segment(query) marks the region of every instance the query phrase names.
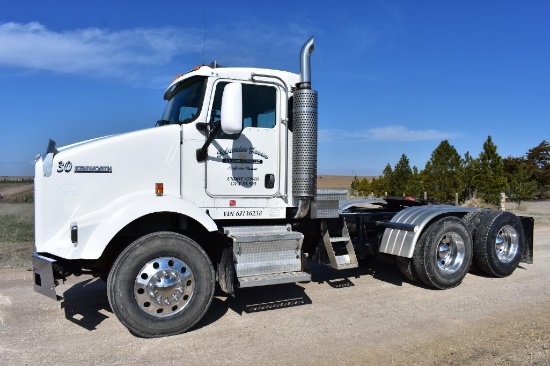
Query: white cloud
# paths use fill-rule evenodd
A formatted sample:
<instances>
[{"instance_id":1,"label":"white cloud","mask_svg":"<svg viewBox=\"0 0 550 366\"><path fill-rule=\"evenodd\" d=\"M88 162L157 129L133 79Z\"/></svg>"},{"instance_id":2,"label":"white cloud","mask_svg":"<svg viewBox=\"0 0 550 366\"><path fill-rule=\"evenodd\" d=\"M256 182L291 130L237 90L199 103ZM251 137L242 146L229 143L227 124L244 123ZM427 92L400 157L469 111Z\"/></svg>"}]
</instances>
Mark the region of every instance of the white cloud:
<instances>
[{"instance_id":1,"label":"white cloud","mask_svg":"<svg viewBox=\"0 0 550 366\"><path fill-rule=\"evenodd\" d=\"M184 33L170 27L153 29L140 28L118 31L112 31L95 28L90 28L68 31L53 31L39 23L33 22L28 24L12 23L6 23L0 24L0 66L5 66L22 69L43 70L65 73L92 73L102 75L125 75L130 74L135 66L147 66L163 64L170 60L174 55L182 50L196 52L202 49L202 42L197 41L197 36L192 31Z\"/></svg>"},{"instance_id":2,"label":"white cloud","mask_svg":"<svg viewBox=\"0 0 550 366\"><path fill-rule=\"evenodd\" d=\"M307 32L297 24L286 25L287 32L261 23L253 24L226 24L222 29L210 28L206 34L205 53L206 60L202 60L203 52L204 34L202 29L168 27L156 28L138 28L114 31L107 29L91 28L62 31L53 30L37 22L23 24L18 22L0 23L0 67L22 70L35 70L95 76L107 76L135 80L137 76L146 74L153 79L163 76L163 81L167 70L161 68L175 61L187 64L190 57L193 61L190 66L203 62L209 63L212 56L223 65L277 67L286 61L291 60L297 64L295 54L301 45L307 38ZM268 64L259 65L260 61Z\"/></svg>"},{"instance_id":3,"label":"white cloud","mask_svg":"<svg viewBox=\"0 0 550 366\"><path fill-rule=\"evenodd\" d=\"M458 136L458 133L441 131L430 129L423 130L421 129L411 129L407 127L398 125L381 127L369 129L362 131L335 130L329 129L319 130L318 137L321 142L339 141L345 139L351 142L364 141L429 141L449 139Z\"/></svg>"},{"instance_id":4,"label":"white cloud","mask_svg":"<svg viewBox=\"0 0 550 366\"><path fill-rule=\"evenodd\" d=\"M387 127L374 128L369 130L368 133L372 135L374 140L385 141L420 141L443 140L458 136L456 133L440 131L431 129L425 130L416 130L403 126L385 126Z\"/></svg>"}]
</instances>

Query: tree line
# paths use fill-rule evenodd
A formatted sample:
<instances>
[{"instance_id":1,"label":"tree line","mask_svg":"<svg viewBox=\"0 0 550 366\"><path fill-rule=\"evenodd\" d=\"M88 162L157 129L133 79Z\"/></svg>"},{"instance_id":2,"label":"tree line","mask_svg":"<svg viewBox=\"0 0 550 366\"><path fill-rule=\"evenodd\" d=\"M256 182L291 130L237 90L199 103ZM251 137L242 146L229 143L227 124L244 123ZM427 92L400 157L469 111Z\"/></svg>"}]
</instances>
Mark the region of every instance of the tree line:
<instances>
[{"instance_id":1,"label":"tree line","mask_svg":"<svg viewBox=\"0 0 550 366\"><path fill-rule=\"evenodd\" d=\"M373 178L370 182L367 178L360 179L355 176L350 188L365 195L372 194L378 197L386 195L393 196L410 196L422 199L426 196L428 200L444 203L453 203L457 194L461 203L475 196L493 204L498 204L501 191L519 205L521 201L537 198L550 198L550 145L545 139L538 145L528 150L524 156L502 158L497 151L497 147L489 135L483 146L483 150L476 159L467 152L462 157L448 140L443 140L432 153L423 170L419 170L416 166L410 167L409 159L404 153L393 168L388 162L381 176Z\"/></svg>"}]
</instances>

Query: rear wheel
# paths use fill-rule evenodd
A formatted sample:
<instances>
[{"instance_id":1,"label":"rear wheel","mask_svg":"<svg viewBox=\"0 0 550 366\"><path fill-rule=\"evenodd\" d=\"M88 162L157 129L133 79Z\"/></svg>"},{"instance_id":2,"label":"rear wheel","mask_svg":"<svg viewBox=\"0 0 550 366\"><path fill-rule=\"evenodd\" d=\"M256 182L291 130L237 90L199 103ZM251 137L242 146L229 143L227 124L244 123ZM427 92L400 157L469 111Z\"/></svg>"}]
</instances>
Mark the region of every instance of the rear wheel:
<instances>
[{"instance_id":1,"label":"rear wheel","mask_svg":"<svg viewBox=\"0 0 550 366\"><path fill-rule=\"evenodd\" d=\"M406 278L412 282L418 282L420 281L416 272L414 268L414 266L413 262L411 258L401 257L396 257L396 263L400 271Z\"/></svg>"},{"instance_id":2,"label":"rear wheel","mask_svg":"<svg viewBox=\"0 0 550 366\"><path fill-rule=\"evenodd\" d=\"M413 263L415 271L418 276L426 285L440 289L447 289L459 285L469 270L472 259L472 243L470 235L468 231L460 219L453 217L445 217L432 224L420 237L417 243L413 257Z\"/></svg>"},{"instance_id":3,"label":"rear wheel","mask_svg":"<svg viewBox=\"0 0 550 366\"><path fill-rule=\"evenodd\" d=\"M112 309L117 317L133 334L144 337L158 337L183 333L197 323L205 314L212 300L215 287L215 274L210 260L204 251L197 243L185 236L170 232L158 232L143 237L137 240L124 250L114 263L107 281L108 298Z\"/></svg>"},{"instance_id":4,"label":"rear wheel","mask_svg":"<svg viewBox=\"0 0 550 366\"><path fill-rule=\"evenodd\" d=\"M470 233L472 239L472 243L474 241L475 235L479 226L480 221L482 217L486 212L487 211L475 211L467 214L462 218L462 221Z\"/></svg>"},{"instance_id":5,"label":"rear wheel","mask_svg":"<svg viewBox=\"0 0 550 366\"><path fill-rule=\"evenodd\" d=\"M477 264L482 271L492 276L499 277L503 277L511 275L519 264L522 256L524 245L524 236L522 224L518 217L509 212L497 211L492 211L484 214L481 219L479 225L474 241L474 257Z\"/></svg>"}]
</instances>

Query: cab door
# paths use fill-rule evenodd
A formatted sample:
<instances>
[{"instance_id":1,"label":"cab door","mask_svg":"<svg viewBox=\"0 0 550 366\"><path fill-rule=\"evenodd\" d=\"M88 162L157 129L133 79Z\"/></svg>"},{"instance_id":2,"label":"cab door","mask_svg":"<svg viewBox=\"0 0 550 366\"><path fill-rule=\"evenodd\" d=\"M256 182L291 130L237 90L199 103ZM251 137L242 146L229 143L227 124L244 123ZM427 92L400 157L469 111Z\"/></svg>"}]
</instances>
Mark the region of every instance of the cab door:
<instances>
[{"instance_id":1,"label":"cab door","mask_svg":"<svg viewBox=\"0 0 550 366\"><path fill-rule=\"evenodd\" d=\"M221 130L208 148L208 157L206 163L206 192L213 197L274 197L279 191L280 183L280 144L279 140L280 118L280 101L278 88L272 84L250 83L242 83L242 132L232 135L224 134ZM224 88L230 82L221 80L215 86L215 92L210 105L209 119L214 127L220 120L221 102Z\"/></svg>"}]
</instances>

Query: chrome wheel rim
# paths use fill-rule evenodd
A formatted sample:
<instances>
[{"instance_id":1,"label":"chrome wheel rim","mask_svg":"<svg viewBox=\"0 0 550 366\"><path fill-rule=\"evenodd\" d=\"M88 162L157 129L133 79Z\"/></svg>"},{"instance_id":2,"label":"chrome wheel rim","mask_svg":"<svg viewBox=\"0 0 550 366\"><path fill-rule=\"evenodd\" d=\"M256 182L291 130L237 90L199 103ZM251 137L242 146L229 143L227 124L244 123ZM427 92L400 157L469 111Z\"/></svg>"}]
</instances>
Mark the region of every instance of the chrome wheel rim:
<instances>
[{"instance_id":1,"label":"chrome wheel rim","mask_svg":"<svg viewBox=\"0 0 550 366\"><path fill-rule=\"evenodd\" d=\"M138 273L135 279L134 292L135 299L140 308L147 313L153 316L162 318L176 314L182 311L189 302L193 295L195 286L194 277L193 273L186 263L174 257L163 257L149 261Z\"/></svg>"},{"instance_id":2,"label":"chrome wheel rim","mask_svg":"<svg viewBox=\"0 0 550 366\"><path fill-rule=\"evenodd\" d=\"M464 261L465 255L465 245L462 236L455 232L449 232L442 236L438 243L436 255L438 268L445 273L451 274L460 269Z\"/></svg>"},{"instance_id":3,"label":"chrome wheel rim","mask_svg":"<svg viewBox=\"0 0 550 366\"><path fill-rule=\"evenodd\" d=\"M519 246L519 238L518 234L516 230L513 226L507 225L500 229L495 239L494 247L496 255L499 260L504 263L508 263L514 260L515 256L516 257Z\"/></svg>"}]
</instances>

